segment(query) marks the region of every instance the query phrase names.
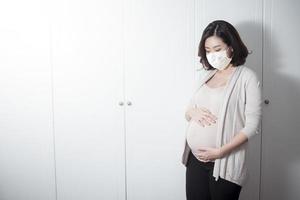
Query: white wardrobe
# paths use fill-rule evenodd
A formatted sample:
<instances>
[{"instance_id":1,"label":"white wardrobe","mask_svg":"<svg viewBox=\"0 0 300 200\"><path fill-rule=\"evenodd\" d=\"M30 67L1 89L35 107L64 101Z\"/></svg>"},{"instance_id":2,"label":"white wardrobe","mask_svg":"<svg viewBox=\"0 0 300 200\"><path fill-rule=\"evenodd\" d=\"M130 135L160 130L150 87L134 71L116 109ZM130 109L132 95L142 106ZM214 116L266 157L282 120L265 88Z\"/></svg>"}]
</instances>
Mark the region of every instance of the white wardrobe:
<instances>
[{"instance_id":1,"label":"white wardrobe","mask_svg":"<svg viewBox=\"0 0 300 200\"><path fill-rule=\"evenodd\" d=\"M197 56L197 50L202 32L208 23L216 19L228 20L237 28L251 53L246 64L257 72L262 82L265 101L261 134L250 140L249 159L249 175L241 194L241 200L295 200L300 198L297 188L300 184L297 172L299 168L299 134L294 134L300 129L297 117L300 105L298 101L300 84L297 80L300 76L298 64L290 58L295 58L299 42L295 33L300 30L296 20L300 6L298 1L260 0L249 1L167 0L30 0L0 1L0 200L185 200L185 167L181 164L181 160L187 123L184 117L185 108L204 73ZM275 71L273 66L284 67Z\"/></svg>"},{"instance_id":2,"label":"white wardrobe","mask_svg":"<svg viewBox=\"0 0 300 200\"><path fill-rule=\"evenodd\" d=\"M179 1L123 1L119 0L107 1L83 1L59 0L56 7L51 30L53 69L53 93L55 149L57 198L63 200L103 199L112 200L124 200L184 198L184 179L183 168L180 163L180 154L182 150L184 127L183 108L188 92L185 91L192 82L193 66L193 53L191 37L191 28L193 8L189 2Z\"/></svg>"}]
</instances>

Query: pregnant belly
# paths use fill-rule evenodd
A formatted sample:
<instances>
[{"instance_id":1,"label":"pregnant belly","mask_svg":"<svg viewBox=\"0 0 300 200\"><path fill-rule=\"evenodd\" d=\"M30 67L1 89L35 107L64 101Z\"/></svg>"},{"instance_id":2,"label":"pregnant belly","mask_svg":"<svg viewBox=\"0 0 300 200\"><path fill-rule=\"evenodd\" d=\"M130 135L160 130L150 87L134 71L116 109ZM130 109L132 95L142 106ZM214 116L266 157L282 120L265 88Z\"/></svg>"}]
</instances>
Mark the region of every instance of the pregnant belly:
<instances>
[{"instance_id":1,"label":"pregnant belly","mask_svg":"<svg viewBox=\"0 0 300 200\"><path fill-rule=\"evenodd\" d=\"M199 147L211 147L215 148L216 146L216 137L217 127L217 123L213 124L209 126L205 126L203 127L195 121L191 120L187 128L186 135L187 142L193 153L197 151Z\"/></svg>"}]
</instances>

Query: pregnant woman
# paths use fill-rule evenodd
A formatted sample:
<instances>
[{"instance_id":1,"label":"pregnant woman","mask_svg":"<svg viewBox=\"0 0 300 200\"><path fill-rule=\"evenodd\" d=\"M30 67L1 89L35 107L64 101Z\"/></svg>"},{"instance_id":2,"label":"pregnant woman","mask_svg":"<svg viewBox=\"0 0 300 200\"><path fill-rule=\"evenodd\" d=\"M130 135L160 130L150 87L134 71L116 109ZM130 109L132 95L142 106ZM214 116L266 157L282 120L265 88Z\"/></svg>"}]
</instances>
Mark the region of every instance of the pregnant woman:
<instances>
[{"instance_id":1,"label":"pregnant woman","mask_svg":"<svg viewBox=\"0 0 300 200\"><path fill-rule=\"evenodd\" d=\"M254 71L244 65L248 54L247 48L242 41L236 29L228 22L221 20L217 20L209 24L203 32L199 47L198 55L203 66L208 72L199 84L199 87L191 99L185 113L185 118L189 123L186 132L186 139L185 146L182 158L182 162L186 167L186 194L187 200L238 200L240 192L246 176L246 155L248 140L253 136L259 133L259 126L261 118L261 90L260 83Z\"/></svg>"}]
</instances>

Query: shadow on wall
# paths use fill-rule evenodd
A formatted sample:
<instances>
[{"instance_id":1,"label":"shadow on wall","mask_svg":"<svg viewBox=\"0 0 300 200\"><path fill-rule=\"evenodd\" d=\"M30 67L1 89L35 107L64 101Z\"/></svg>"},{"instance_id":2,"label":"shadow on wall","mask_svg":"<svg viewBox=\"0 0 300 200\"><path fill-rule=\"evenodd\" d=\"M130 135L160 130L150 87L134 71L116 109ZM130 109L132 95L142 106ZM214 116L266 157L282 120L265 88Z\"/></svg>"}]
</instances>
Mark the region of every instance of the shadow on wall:
<instances>
[{"instance_id":1,"label":"shadow on wall","mask_svg":"<svg viewBox=\"0 0 300 200\"><path fill-rule=\"evenodd\" d=\"M285 41L276 37L283 33L270 33L271 30L265 29L265 56L264 67L264 86L263 95L270 100L270 104L264 108L263 125L263 133L262 178L262 191L263 199L284 199L295 200L300 198L299 192L300 178L299 174L300 168L300 150L299 146L300 136L299 132L300 128L300 122L299 118L300 108L300 80L299 66L295 62L295 58L299 57L298 53L298 45L290 46L287 52ZM292 41L293 37L285 39ZM288 31L283 29L282 31ZM291 27L292 25L287 25Z\"/></svg>"},{"instance_id":2,"label":"shadow on wall","mask_svg":"<svg viewBox=\"0 0 300 200\"><path fill-rule=\"evenodd\" d=\"M295 60L300 57L297 52L297 44L288 46L283 40L277 37L282 33L271 33L265 26L263 42L261 41L262 25L251 22L245 22L236 26L247 46L253 53L249 55L246 65L253 69L258 73L263 72L262 83L263 99L270 99L269 105L263 104L262 133L262 162L261 175L262 179L261 186L261 200L268 199L278 200L285 199L299 199L300 195L298 189L300 182L300 149L299 145L300 139L300 122L299 118L300 114L300 71ZM254 139L250 146L250 150L249 161L255 162L259 162L260 157L259 152L254 148L260 148L259 140L260 136ZM249 186L241 195L241 199L249 199L250 191L253 186ZM246 183L251 183L252 176L258 176L258 174L253 174L253 167L257 164L249 163L251 173L249 179ZM294 38L286 38L288 41ZM263 60L260 59L263 54ZM247 194L247 196L242 195Z\"/></svg>"},{"instance_id":3,"label":"shadow on wall","mask_svg":"<svg viewBox=\"0 0 300 200\"><path fill-rule=\"evenodd\" d=\"M254 70L257 74L260 80L262 80L262 30L262 25L251 21L245 22L238 24L235 26L239 33L243 41L247 47L250 53L247 58L245 65L250 68ZM248 175L241 193L240 198L242 200L258 200L259 198L260 167L261 149L261 135L258 135L249 140L249 146L247 157Z\"/></svg>"}]
</instances>

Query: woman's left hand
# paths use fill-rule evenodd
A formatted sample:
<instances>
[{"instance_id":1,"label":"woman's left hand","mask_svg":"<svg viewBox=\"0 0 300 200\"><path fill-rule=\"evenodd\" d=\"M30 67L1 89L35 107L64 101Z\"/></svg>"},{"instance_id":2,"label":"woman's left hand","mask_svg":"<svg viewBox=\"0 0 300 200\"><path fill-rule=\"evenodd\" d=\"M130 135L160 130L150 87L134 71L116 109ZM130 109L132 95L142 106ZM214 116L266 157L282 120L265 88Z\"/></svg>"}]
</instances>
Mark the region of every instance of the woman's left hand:
<instances>
[{"instance_id":1,"label":"woman's left hand","mask_svg":"<svg viewBox=\"0 0 300 200\"><path fill-rule=\"evenodd\" d=\"M198 148L198 150L197 157L204 162L210 162L220 158L223 156L222 153L221 149L219 148L203 147L202 147Z\"/></svg>"}]
</instances>

